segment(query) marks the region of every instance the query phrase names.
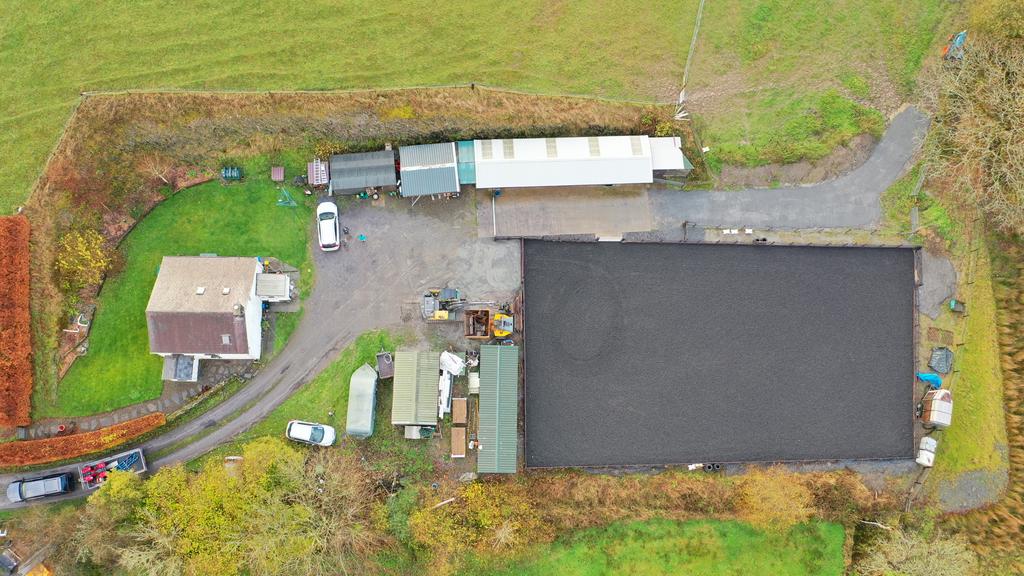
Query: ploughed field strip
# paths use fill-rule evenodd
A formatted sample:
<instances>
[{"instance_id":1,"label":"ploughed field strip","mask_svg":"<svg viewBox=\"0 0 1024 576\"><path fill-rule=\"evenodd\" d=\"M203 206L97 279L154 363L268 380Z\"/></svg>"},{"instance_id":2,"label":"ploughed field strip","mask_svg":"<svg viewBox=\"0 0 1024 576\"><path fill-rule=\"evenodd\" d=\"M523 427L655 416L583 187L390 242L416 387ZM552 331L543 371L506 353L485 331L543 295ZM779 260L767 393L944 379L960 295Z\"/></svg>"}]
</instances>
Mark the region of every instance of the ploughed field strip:
<instances>
[{"instance_id":1,"label":"ploughed field strip","mask_svg":"<svg viewBox=\"0 0 1024 576\"><path fill-rule=\"evenodd\" d=\"M913 456L913 375L914 255L912 249L585 243L525 241L525 446L527 467L656 465L706 462L909 458Z\"/></svg>"}]
</instances>

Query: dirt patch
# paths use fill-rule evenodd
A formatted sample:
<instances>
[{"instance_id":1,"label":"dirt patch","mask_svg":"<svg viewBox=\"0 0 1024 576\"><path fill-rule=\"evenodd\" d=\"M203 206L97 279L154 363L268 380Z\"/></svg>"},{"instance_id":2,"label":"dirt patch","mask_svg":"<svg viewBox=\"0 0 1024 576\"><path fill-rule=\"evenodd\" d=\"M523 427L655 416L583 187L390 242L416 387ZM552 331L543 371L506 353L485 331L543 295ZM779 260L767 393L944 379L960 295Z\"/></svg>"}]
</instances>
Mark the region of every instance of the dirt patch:
<instances>
[{"instance_id":1,"label":"dirt patch","mask_svg":"<svg viewBox=\"0 0 1024 576\"><path fill-rule=\"evenodd\" d=\"M719 186L727 188L741 188L812 184L835 178L862 164L870 155L878 141L870 134L862 134L855 137L847 144L839 147L826 157L816 161L806 161L790 164L772 164L754 167L723 166L719 179Z\"/></svg>"}]
</instances>

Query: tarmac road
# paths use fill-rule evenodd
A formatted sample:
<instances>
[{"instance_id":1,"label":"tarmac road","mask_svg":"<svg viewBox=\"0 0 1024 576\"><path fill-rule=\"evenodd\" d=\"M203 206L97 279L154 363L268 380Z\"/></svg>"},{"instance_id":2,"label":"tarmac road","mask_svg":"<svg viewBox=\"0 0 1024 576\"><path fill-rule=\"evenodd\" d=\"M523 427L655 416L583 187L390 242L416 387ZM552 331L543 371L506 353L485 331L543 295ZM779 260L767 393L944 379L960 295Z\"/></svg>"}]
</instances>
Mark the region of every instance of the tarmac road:
<instances>
[{"instance_id":1,"label":"tarmac road","mask_svg":"<svg viewBox=\"0 0 1024 576\"><path fill-rule=\"evenodd\" d=\"M881 219L880 196L907 168L927 133L929 118L914 107L908 107L893 118L882 138L865 163L840 177L813 185L770 189L763 188L734 191L706 191L682 192L675 190L649 190L650 211L655 217L655 228L677 227L682 221L704 226L716 226L766 228L819 228L874 227Z\"/></svg>"}]
</instances>

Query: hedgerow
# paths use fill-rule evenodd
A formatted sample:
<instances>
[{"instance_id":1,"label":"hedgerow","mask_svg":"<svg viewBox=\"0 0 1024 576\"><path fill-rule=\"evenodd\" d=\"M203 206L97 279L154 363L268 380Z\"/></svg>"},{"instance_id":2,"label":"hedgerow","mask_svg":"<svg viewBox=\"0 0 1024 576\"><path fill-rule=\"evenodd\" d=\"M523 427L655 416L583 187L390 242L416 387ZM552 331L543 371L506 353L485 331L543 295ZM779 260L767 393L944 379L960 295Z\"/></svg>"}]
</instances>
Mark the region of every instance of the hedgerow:
<instances>
[{"instance_id":1,"label":"hedgerow","mask_svg":"<svg viewBox=\"0 0 1024 576\"><path fill-rule=\"evenodd\" d=\"M0 444L0 467L25 466L63 460L112 448L124 443L164 424L167 420L162 412L156 412L108 427L89 432L34 440L9 442Z\"/></svg>"},{"instance_id":2,"label":"hedgerow","mask_svg":"<svg viewBox=\"0 0 1024 576\"><path fill-rule=\"evenodd\" d=\"M30 421L30 416L33 376L29 302L29 242L30 228L28 220L21 216L0 218L0 274L4 279L0 284L0 427L7 427L27 425Z\"/></svg>"}]
</instances>

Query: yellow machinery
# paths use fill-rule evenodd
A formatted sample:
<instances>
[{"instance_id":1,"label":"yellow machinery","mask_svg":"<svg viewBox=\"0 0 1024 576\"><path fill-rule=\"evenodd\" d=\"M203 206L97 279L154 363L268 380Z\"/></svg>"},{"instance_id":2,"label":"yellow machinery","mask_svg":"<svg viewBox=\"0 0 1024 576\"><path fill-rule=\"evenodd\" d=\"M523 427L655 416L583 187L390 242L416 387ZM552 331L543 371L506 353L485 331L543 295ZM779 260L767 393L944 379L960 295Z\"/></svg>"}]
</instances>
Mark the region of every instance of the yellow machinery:
<instances>
[{"instance_id":1,"label":"yellow machinery","mask_svg":"<svg viewBox=\"0 0 1024 576\"><path fill-rule=\"evenodd\" d=\"M492 323L492 328L493 336L497 338L505 338L511 335L514 330L514 317L503 312L499 312L494 315Z\"/></svg>"}]
</instances>

